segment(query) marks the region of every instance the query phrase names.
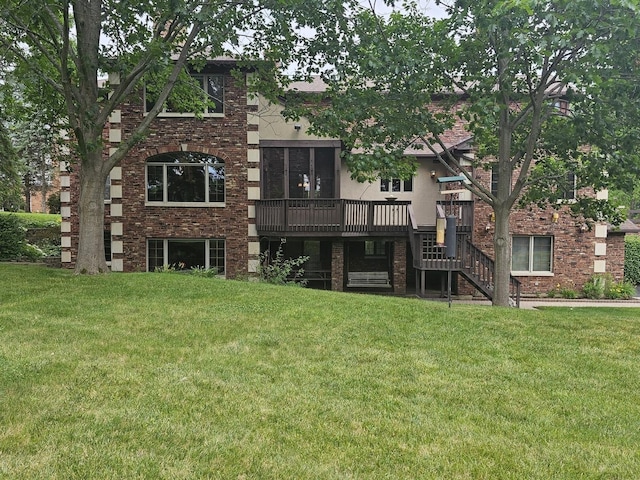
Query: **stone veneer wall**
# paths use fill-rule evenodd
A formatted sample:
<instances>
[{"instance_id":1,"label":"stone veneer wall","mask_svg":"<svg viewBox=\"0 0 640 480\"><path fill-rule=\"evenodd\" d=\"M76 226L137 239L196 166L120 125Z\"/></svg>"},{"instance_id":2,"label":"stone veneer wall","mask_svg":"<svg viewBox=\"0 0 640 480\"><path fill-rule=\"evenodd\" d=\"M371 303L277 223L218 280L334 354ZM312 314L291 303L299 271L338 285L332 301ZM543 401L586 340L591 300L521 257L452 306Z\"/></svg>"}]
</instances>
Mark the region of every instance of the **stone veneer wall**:
<instances>
[{"instance_id":1,"label":"stone veneer wall","mask_svg":"<svg viewBox=\"0 0 640 480\"><path fill-rule=\"evenodd\" d=\"M131 150L122 163L111 171L111 199L105 209L105 227L111 234L112 258L111 267L113 271L146 271L146 241L150 238L224 238L226 250L226 277L241 277L256 271L259 245L255 223L255 200L260 198L259 142L257 100L247 96L246 89L239 85L228 73L225 77L225 113L223 117L159 117L153 122L148 137ZM225 159L226 207L145 206L145 161L150 156L160 153L183 150L213 154ZM77 172L64 172L61 176L63 220L63 266L73 268L77 251ZM128 136L144 116L142 97L135 95L111 116L109 127L105 130L106 153L117 147L120 142Z\"/></svg>"}]
</instances>

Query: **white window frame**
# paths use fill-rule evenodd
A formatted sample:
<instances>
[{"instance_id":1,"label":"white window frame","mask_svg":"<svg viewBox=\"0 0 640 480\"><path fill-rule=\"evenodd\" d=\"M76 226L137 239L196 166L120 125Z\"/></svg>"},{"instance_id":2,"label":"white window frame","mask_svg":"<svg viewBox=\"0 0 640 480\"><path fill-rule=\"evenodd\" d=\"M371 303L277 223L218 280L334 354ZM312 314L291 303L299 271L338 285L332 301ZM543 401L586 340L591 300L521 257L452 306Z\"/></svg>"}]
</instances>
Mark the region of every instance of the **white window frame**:
<instances>
[{"instance_id":1,"label":"white window frame","mask_svg":"<svg viewBox=\"0 0 640 480\"><path fill-rule=\"evenodd\" d=\"M199 79L201 87L204 92L208 94L208 83L207 79L210 77L219 77L223 88L221 102L222 108L222 112L205 112L197 114L206 117L212 118L216 117L221 118L225 116L225 105L226 87L225 76L222 74L206 73L208 74L196 73L189 75L195 79ZM171 112L167 111L165 106L162 111L158 115L158 117L175 117L192 118L196 116L196 112ZM148 114L147 108L146 89L145 87L143 98L144 116Z\"/></svg>"},{"instance_id":2,"label":"white window frame","mask_svg":"<svg viewBox=\"0 0 640 480\"><path fill-rule=\"evenodd\" d=\"M549 235L512 235L511 242L511 251L512 263L513 261L513 238L529 238L529 269L524 271L520 270L511 270L511 275L516 276L554 276L553 270L554 268L554 237ZM534 243L536 238L550 238L550 265L549 270L533 270L534 254Z\"/></svg>"},{"instance_id":3,"label":"white window frame","mask_svg":"<svg viewBox=\"0 0 640 480\"><path fill-rule=\"evenodd\" d=\"M209 202L209 181L205 182L205 202L176 202L168 200L169 193L168 186L168 166L182 165L195 166L202 166L204 169L208 179L208 169L209 165L214 165L210 162L196 163L185 162L183 163L172 163L159 161L157 162L145 160L145 206L163 206L186 207L211 207L222 208L226 206L227 191L226 172L226 163L223 158L212 156L208 157L218 159L224 167L225 176L223 189L224 201L220 202ZM148 184L149 186L148 169L149 166L162 166L163 184L163 201L150 201L148 198Z\"/></svg>"},{"instance_id":4,"label":"white window frame","mask_svg":"<svg viewBox=\"0 0 640 480\"><path fill-rule=\"evenodd\" d=\"M149 257L149 245L151 241L162 241L163 255L163 266L169 266L169 242L190 241L188 242L200 241L204 242L205 256L205 264L203 268L211 269L211 257L210 253L211 247L211 242L221 241L224 249L223 266L223 271L217 275L218 277L225 278L226 274L227 256L226 241L224 238L148 238L146 242L146 267L147 271L154 271L149 269L150 260Z\"/></svg>"},{"instance_id":5,"label":"white window frame","mask_svg":"<svg viewBox=\"0 0 640 480\"><path fill-rule=\"evenodd\" d=\"M380 192L385 193L396 193L405 192L410 193L414 191L414 176L406 180L402 180L397 178L387 179L380 179ZM394 182L399 182L399 189L395 190L394 191L393 186ZM409 190L406 189L406 182L411 181L411 189ZM386 190L383 188L385 183L388 185Z\"/></svg>"}]
</instances>

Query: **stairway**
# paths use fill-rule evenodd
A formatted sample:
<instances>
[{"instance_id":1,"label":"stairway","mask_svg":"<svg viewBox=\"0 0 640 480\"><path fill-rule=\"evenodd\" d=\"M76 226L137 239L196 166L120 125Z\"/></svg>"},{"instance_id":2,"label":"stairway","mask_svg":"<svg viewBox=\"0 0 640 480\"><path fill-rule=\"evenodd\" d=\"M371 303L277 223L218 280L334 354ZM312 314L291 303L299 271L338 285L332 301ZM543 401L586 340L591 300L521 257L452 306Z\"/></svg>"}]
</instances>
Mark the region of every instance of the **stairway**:
<instances>
[{"instance_id":1,"label":"stairway","mask_svg":"<svg viewBox=\"0 0 640 480\"><path fill-rule=\"evenodd\" d=\"M470 242L470 232L460 232L457 244L456 258L452 260L447 260L441 248L435 245L435 232L422 229L415 229L410 236L410 242L414 258L414 268L420 271L444 271L450 269L457 272L461 275L483 295L489 300L493 299L495 268L494 260ZM520 300L520 282L514 277L510 275L510 304L519 308Z\"/></svg>"}]
</instances>

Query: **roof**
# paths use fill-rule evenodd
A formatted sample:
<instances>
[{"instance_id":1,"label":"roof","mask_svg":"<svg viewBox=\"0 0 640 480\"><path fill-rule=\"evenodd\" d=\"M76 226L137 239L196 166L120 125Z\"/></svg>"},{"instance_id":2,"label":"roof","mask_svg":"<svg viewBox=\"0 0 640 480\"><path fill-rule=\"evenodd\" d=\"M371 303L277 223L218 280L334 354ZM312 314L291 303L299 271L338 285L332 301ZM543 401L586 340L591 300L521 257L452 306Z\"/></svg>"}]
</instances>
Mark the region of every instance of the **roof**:
<instances>
[{"instance_id":1,"label":"roof","mask_svg":"<svg viewBox=\"0 0 640 480\"><path fill-rule=\"evenodd\" d=\"M640 233L640 226L637 225L630 220L626 220L616 227L610 224L608 226L608 232L614 234L618 233L621 234L625 234Z\"/></svg>"}]
</instances>

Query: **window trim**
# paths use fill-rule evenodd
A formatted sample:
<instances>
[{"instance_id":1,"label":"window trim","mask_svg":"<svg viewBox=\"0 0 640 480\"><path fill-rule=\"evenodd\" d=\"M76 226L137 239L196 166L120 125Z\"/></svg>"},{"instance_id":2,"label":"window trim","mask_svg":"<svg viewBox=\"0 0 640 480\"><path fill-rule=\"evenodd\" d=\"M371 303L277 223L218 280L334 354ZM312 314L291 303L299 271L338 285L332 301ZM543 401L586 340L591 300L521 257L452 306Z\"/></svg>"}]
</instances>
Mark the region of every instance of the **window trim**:
<instances>
[{"instance_id":1,"label":"window trim","mask_svg":"<svg viewBox=\"0 0 640 480\"><path fill-rule=\"evenodd\" d=\"M212 202L208 201L209 195L209 181L205 182L205 197L207 200L203 202L173 202L168 200L169 191L168 190L168 166L173 165L199 165L207 170L211 162L192 163L186 162L173 163L149 160L165 154L154 155L149 157L145 160L145 206L160 206L183 207L205 207L222 208L226 207L227 192L226 169L226 159L216 156L193 151L195 152L172 152L175 153L196 153L208 158L214 158L221 162L224 168L223 193L224 201L220 202ZM149 200L149 166L162 166L163 201L159 201ZM206 174L208 179L208 171Z\"/></svg>"},{"instance_id":2,"label":"window trim","mask_svg":"<svg viewBox=\"0 0 640 480\"><path fill-rule=\"evenodd\" d=\"M512 235L511 242L511 262L513 267L513 238L529 238L529 270L515 270L511 269L511 275L516 276L538 276L542 277L547 276L554 276L554 252L555 240L552 235ZM550 245L550 270L532 270L534 258L533 254L534 250L534 238L547 238L551 240Z\"/></svg>"},{"instance_id":3,"label":"window trim","mask_svg":"<svg viewBox=\"0 0 640 480\"><path fill-rule=\"evenodd\" d=\"M266 183L262 183L261 194L261 199L270 200L293 199L300 199L300 197L291 197L290 182L291 169L290 158L290 150L295 149L308 149L310 162L309 173L311 177L317 178L317 174L318 170L316 161L316 153L318 149L329 149L333 150L333 197L322 197L310 196L306 198L326 200L339 198L340 186L340 164L341 142L332 140L328 141L279 141L267 140L260 142L260 169L261 179L266 182L269 177L266 170L267 163L265 159L265 151L269 149L283 149L283 174L281 188L282 186L282 196L277 196L271 197L269 187Z\"/></svg>"},{"instance_id":4,"label":"window trim","mask_svg":"<svg viewBox=\"0 0 640 480\"><path fill-rule=\"evenodd\" d=\"M557 203L562 204L569 204L576 203L577 199L577 175L573 172L567 172L566 176L567 180L573 182L573 189L569 192L562 192L562 198L557 199ZM569 193L573 194L571 198L566 198L566 194L570 194ZM572 178L571 180L569 179L570 175Z\"/></svg>"},{"instance_id":5,"label":"window trim","mask_svg":"<svg viewBox=\"0 0 640 480\"><path fill-rule=\"evenodd\" d=\"M414 176L406 180L402 180L398 178L386 179L380 179L380 193L413 193L414 181ZM394 190L393 187L396 182L398 183L398 190ZM411 185L409 189L406 188L408 184ZM387 185L386 190L383 188L385 184Z\"/></svg>"},{"instance_id":6,"label":"window trim","mask_svg":"<svg viewBox=\"0 0 640 480\"><path fill-rule=\"evenodd\" d=\"M164 118L193 118L197 116L202 116L208 118L221 118L225 117L226 111L226 100L226 88L225 75L220 73L190 73L191 78L200 78L203 91L208 94L208 84L204 84L207 78L213 76L221 78L222 86L222 99L221 103L222 107L222 112L167 112L166 107L156 116ZM147 99L146 86L143 91L143 104L144 116L148 116L147 103Z\"/></svg>"},{"instance_id":7,"label":"window trim","mask_svg":"<svg viewBox=\"0 0 640 480\"><path fill-rule=\"evenodd\" d=\"M387 242L383 240L364 240L364 257L368 259L379 258L387 258ZM367 244L371 244L373 247L373 253L367 253Z\"/></svg>"},{"instance_id":8,"label":"window trim","mask_svg":"<svg viewBox=\"0 0 640 480\"><path fill-rule=\"evenodd\" d=\"M167 238L151 237L146 239L146 272L152 272L156 270L149 270L150 264L150 241L162 241L163 257L163 267L168 266L169 250L169 242L179 242L183 241L190 242L200 241L204 242L205 256L205 262L206 268L211 268L211 242L221 241L223 249L222 272L217 274L216 276L222 278L226 278L227 257L226 239L217 237L207 238Z\"/></svg>"}]
</instances>

